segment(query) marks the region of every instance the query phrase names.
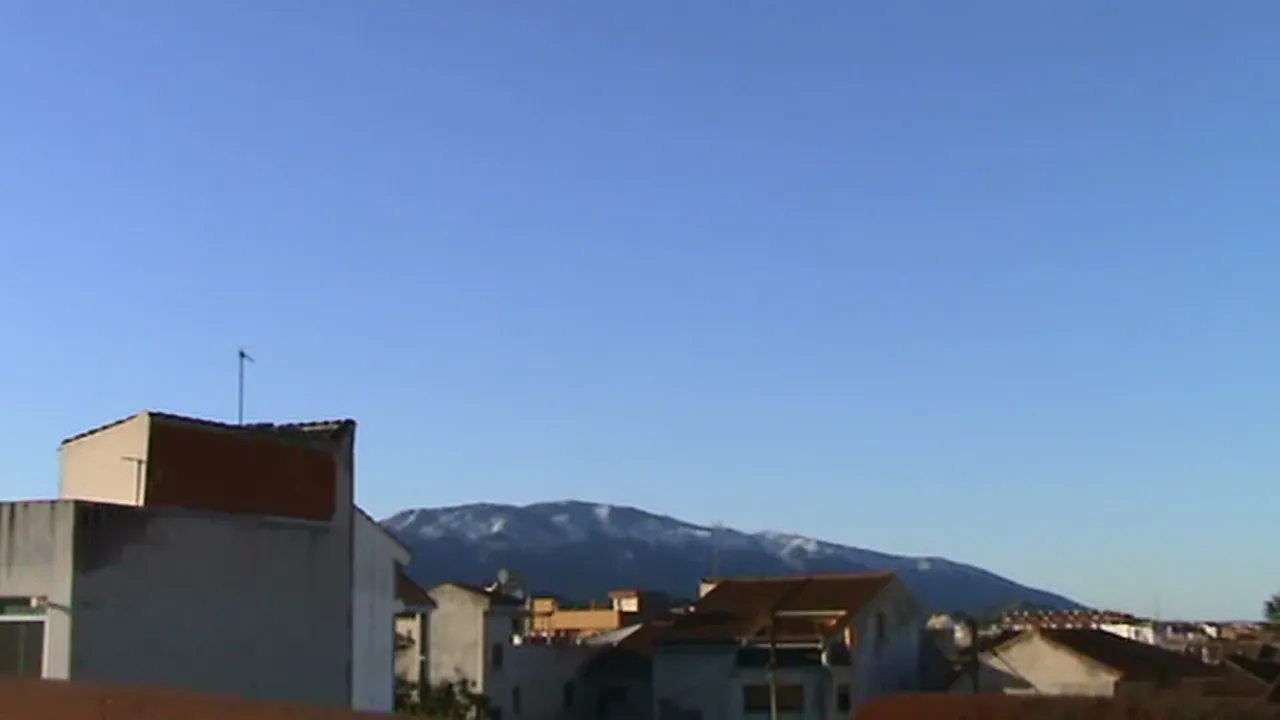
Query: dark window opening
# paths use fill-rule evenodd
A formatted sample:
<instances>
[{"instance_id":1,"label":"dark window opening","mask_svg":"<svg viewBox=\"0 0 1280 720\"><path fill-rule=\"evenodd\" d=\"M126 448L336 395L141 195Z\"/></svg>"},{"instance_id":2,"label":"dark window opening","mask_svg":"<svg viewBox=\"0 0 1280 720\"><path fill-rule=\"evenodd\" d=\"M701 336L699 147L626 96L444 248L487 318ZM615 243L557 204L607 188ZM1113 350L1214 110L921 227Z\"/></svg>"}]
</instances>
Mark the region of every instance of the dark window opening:
<instances>
[{"instance_id":1,"label":"dark window opening","mask_svg":"<svg viewBox=\"0 0 1280 720\"><path fill-rule=\"evenodd\" d=\"M836 698L837 710L840 712L847 712L851 710L851 697L850 686L847 684L840 684L837 689Z\"/></svg>"},{"instance_id":2,"label":"dark window opening","mask_svg":"<svg viewBox=\"0 0 1280 720\"><path fill-rule=\"evenodd\" d=\"M492 648L492 667L495 669L501 669L503 664L503 644L494 644Z\"/></svg>"},{"instance_id":3,"label":"dark window opening","mask_svg":"<svg viewBox=\"0 0 1280 720\"><path fill-rule=\"evenodd\" d=\"M43 673L44 621L5 621L0 623L0 677L41 678Z\"/></svg>"},{"instance_id":4,"label":"dark window opening","mask_svg":"<svg viewBox=\"0 0 1280 720\"><path fill-rule=\"evenodd\" d=\"M804 689L803 685L797 684L781 684L776 686L776 693L777 709L781 712L803 712L805 704ZM743 707L745 713L769 713L771 709L770 690L769 685L743 685Z\"/></svg>"},{"instance_id":5,"label":"dark window opening","mask_svg":"<svg viewBox=\"0 0 1280 720\"><path fill-rule=\"evenodd\" d=\"M575 689L573 682L566 682L563 687L562 691L563 699L563 704L565 708L570 708L573 706Z\"/></svg>"},{"instance_id":6,"label":"dark window opening","mask_svg":"<svg viewBox=\"0 0 1280 720\"><path fill-rule=\"evenodd\" d=\"M518 716L521 714L521 694L519 686L512 688L511 700L513 715Z\"/></svg>"}]
</instances>

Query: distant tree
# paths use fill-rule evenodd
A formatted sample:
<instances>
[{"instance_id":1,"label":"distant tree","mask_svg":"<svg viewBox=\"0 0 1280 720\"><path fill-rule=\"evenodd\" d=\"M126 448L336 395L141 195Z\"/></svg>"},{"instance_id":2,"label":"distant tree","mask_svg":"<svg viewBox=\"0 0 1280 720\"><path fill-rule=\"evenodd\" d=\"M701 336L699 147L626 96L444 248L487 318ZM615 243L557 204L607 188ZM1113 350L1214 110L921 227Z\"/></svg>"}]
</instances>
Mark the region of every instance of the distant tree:
<instances>
[{"instance_id":1,"label":"distant tree","mask_svg":"<svg viewBox=\"0 0 1280 720\"><path fill-rule=\"evenodd\" d=\"M1280 624L1280 592L1271 596L1264 604L1264 616L1267 622L1271 623Z\"/></svg>"}]
</instances>

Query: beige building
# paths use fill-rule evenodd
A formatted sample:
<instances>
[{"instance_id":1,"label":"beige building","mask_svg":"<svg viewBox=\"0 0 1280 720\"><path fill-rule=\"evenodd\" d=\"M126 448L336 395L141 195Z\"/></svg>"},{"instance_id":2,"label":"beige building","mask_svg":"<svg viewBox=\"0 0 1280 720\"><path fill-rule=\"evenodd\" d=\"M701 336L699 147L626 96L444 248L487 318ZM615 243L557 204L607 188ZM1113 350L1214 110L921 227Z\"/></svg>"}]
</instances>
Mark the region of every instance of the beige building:
<instances>
[{"instance_id":1,"label":"beige building","mask_svg":"<svg viewBox=\"0 0 1280 720\"><path fill-rule=\"evenodd\" d=\"M608 607L575 607L562 605L558 599L553 597L533 597L529 604L528 635L535 637L566 639L578 639L615 631L623 627L636 624L649 618L658 616L670 610L671 598L664 593L652 592L631 589L621 589L610 592Z\"/></svg>"},{"instance_id":2,"label":"beige building","mask_svg":"<svg viewBox=\"0 0 1280 720\"><path fill-rule=\"evenodd\" d=\"M1190 657L1140 642L1126 639L1100 629L1061 629L1038 628L1015 634L979 653L977 691L985 693L1127 697L1141 697L1169 694L1192 697L1214 694L1224 678L1221 670ZM951 692L966 693L974 691L974 678L970 671L955 678Z\"/></svg>"},{"instance_id":3,"label":"beige building","mask_svg":"<svg viewBox=\"0 0 1280 720\"><path fill-rule=\"evenodd\" d=\"M428 664L430 616L437 605L427 592L400 570L397 574L396 585L395 658L394 662L398 699L410 703L419 702L429 685Z\"/></svg>"}]
</instances>

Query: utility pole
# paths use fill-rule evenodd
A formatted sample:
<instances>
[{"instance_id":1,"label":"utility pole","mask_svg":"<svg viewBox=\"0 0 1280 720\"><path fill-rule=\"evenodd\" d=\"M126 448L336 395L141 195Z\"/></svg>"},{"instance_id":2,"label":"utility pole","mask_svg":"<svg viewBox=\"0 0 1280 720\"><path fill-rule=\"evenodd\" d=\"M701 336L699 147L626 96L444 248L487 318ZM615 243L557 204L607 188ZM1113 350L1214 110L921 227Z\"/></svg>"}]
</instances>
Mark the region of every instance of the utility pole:
<instances>
[{"instance_id":1,"label":"utility pole","mask_svg":"<svg viewBox=\"0 0 1280 720\"><path fill-rule=\"evenodd\" d=\"M144 477L144 468L147 462L145 458L129 456L123 456L121 459L125 461L134 463L135 467L135 484L134 501L136 505L141 505L142 501L141 494Z\"/></svg>"},{"instance_id":2,"label":"utility pole","mask_svg":"<svg viewBox=\"0 0 1280 720\"><path fill-rule=\"evenodd\" d=\"M253 358L247 354L245 347L238 350L238 407L237 424L244 425L245 399L245 368L246 362L251 363L255 362Z\"/></svg>"}]
</instances>

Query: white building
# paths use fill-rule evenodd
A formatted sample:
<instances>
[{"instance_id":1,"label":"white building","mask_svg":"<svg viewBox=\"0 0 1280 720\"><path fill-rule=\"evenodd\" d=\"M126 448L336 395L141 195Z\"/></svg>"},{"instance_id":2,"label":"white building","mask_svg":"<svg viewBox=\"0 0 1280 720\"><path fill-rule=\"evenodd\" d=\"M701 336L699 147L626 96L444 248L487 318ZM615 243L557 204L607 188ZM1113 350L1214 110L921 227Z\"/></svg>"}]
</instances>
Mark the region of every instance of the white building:
<instances>
[{"instance_id":1,"label":"white building","mask_svg":"<svg viewBox=\"0 0 1280 720\"><path fill-rule=\"evenodd\" d=\"M464 583L445 583L429 590L429 594L435 605L429 616L427 635L427 684L434 685L446 681L466 680L473 691L487 696L493 720L502 720L559 718L573 709L578 695L577 674L584 662L598 648L564 642L536 642L522 635L527 614L524 600L506 593Z\"/></svg>"},{"instance_id":2,"label":"white building","mask_svg":"<svg viewBox=\"0 0 1280 720\"><path fill-rule=\"evenodd\" d=\"M771 655L777 659L776 698L780 714L789 720L846 717L867 700L878 695L918 688L921 613L909 590L892 573L871 574L730 579L703 584L703 596L687 615L675 617L654 642L652 674L653 716L659 720L738 720L770 711L770 691L767 667Z\"/></svg>"},{"instance_id":3,"label":"white building","mask_svg":"<svg viewBox=\"0 0 1280 720\"><path fill-rule=\"evenodd\" d=\"M354 420L293 424L232 425L156 412L142 412L70 438L61 443L59 501L7 504L0 511L0 596L27 608L16 643L0 642L0 667L10 652L20 652L22 672L48 678L209 690L256 698L391 710L394 570L407 554L354 507ZM39 658L30 654L38 635Z\"/></svg>"},{"instance_id":4,"label":"white building","mask_svg":"<svg viewBox=\"0 0 1280 720\"><path fill-rule=\"evenodd\" d=\"M366 512L357 508L353 539L352 608L352 708L359 711L388 712L394 710L395 696L396 616L399 609L396 599L397 578L401 570L410 560L410 551Z\"/></svg>"}]
</instances>

